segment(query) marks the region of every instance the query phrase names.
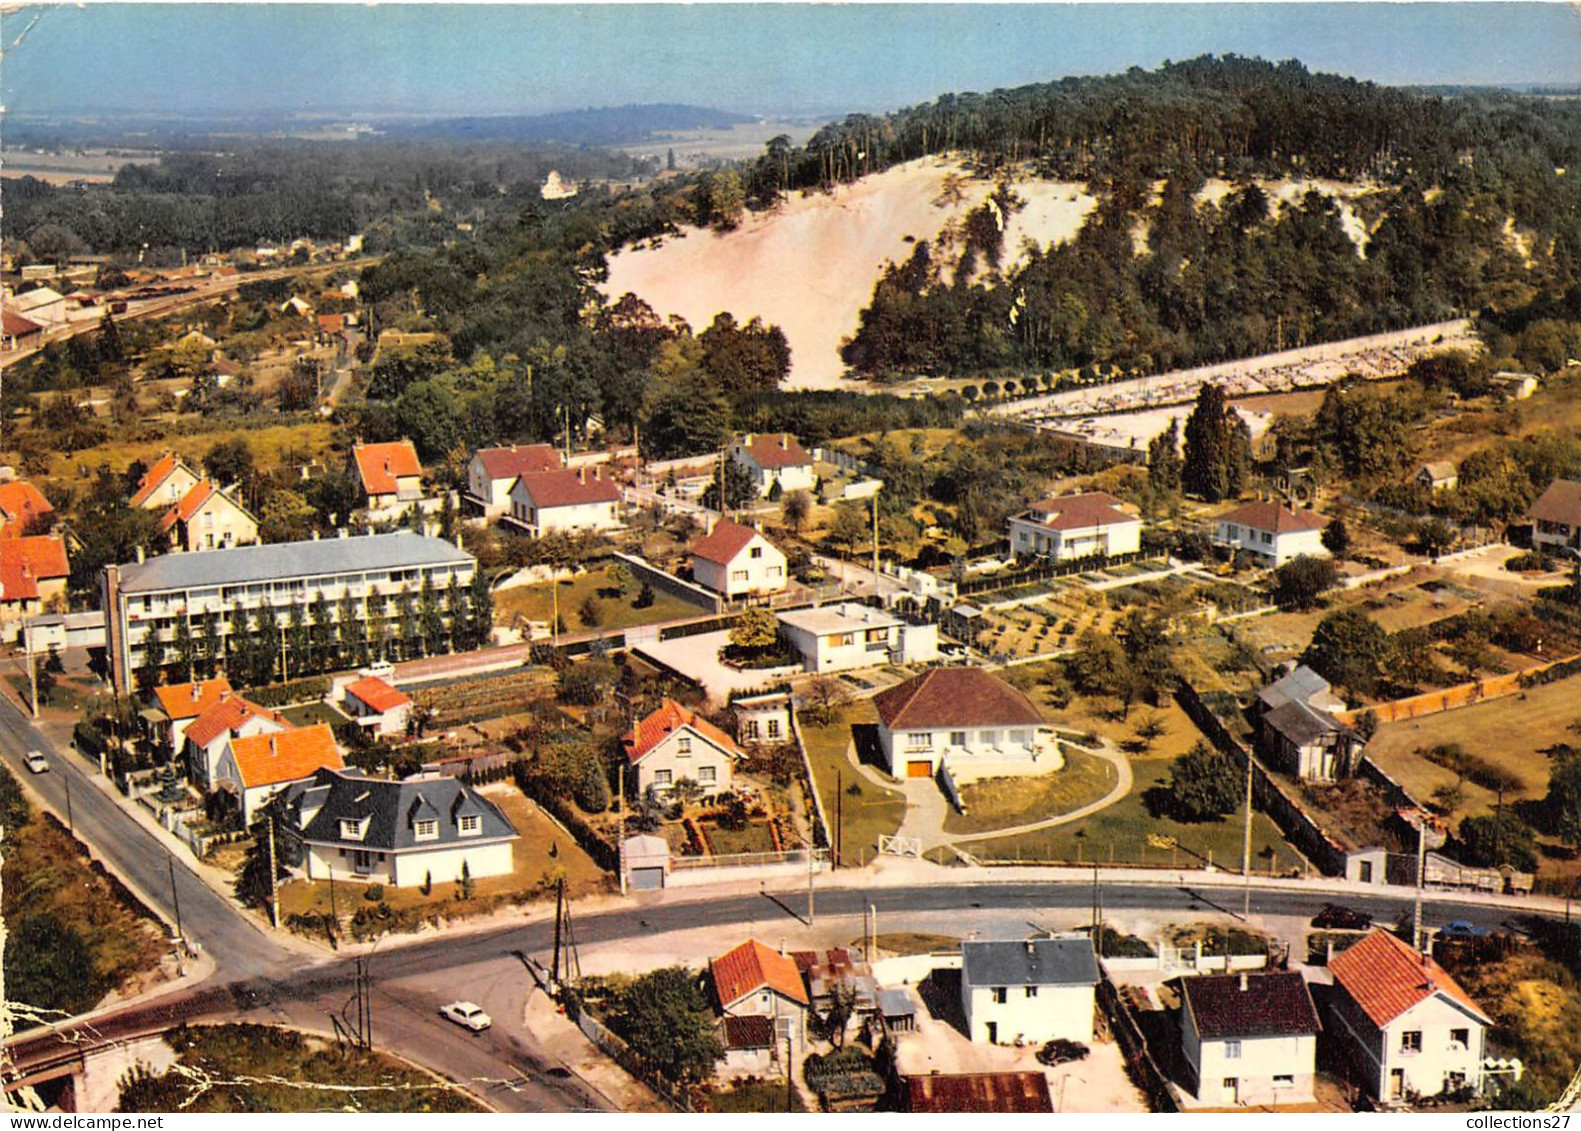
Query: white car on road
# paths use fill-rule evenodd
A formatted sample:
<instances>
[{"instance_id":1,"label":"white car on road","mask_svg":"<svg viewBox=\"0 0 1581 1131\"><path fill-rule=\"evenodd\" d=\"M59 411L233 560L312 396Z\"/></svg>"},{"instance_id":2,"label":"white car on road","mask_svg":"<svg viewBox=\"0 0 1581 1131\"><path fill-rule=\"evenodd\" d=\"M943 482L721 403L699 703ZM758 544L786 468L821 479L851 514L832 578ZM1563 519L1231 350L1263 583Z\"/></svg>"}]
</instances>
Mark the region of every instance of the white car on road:
<instances>
[{"instance_id":1,"label":"white car on road","mask_svg":"<svg viewBox=\"0 0 1581 1131\"><path fill-rule=\"evenodd\" d=\"M31 750L25 754L24 761L28 769L35 774L49 772L49 764L43 753L37 750Z\"/></svg>"},{"instance_id":2,"label":"white car on road","mask_svg":"<svg viewBox=\"0 0 1581 1131\"><path fill-rule=\"evenodd\" d=\"M476 1004L468 1001L457 1001L442 1006L439 1011L442 1016L463 1027L475 1032L485 1030L492 1025L492 1018Z\"/></svg>"}]
</instances>

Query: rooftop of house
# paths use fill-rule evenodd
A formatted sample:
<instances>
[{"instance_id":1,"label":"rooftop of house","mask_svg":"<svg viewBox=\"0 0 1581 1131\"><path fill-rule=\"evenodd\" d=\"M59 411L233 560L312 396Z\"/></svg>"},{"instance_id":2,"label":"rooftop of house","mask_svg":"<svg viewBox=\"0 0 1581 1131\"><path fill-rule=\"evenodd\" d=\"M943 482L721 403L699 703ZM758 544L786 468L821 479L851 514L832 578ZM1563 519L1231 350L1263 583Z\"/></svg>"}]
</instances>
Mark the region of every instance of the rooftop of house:
<instances>
[{"instance_id":1,"label":"rooftop of house","mask_svg":"<svg viewBox=\"0 0 1581 1131\"><path fill-rule=\"evenodd\" d=\"M762 532L723 517L715 525L713 530L692 544L691 553L694 558L712 562L721 565L728 565L756 537L760 537Z\"/></svg>"},{"instance_id":2,"label":"rooftop of house","mask_svg":"<svg viewBox=\"0 0 1581 1131\"><path fill-rule=\"evenodd\" d=\"M1240 525L1275 534L1296 533L1323 529L1328 521L1310 510L1295 510L1281 503L1269 501L1260 501L1243 505L1219 517L1218 522Z\"/></svg>"},{"instance_id":3,"label":"rooftop of house","mask_svg":"<svg viewBox=\"0 0 1581 1131\"><path fill-rule=\"evenodd\" d=\"M245 788L283 784L308 778L320 769L340 770L345 765L328 723L319 723L311 726L231 739L230 750Z\"/></svg>"},{"instance_id":4,"label":"rooftop of house","mask_svg":"<svg viewBox=\"0 0 1581 1131\"><path fill-rule=\"evenodd\" d=\"M622 745L630 762L636 763L672 734L683 729L689 729L733 756L743 757L741 750L728 735L697 713L666 697L658 708L637 722L634 730L623 736Z\"/></svg>"},{"instance_id":5,"label":"rooftop of house","mask_svg":"<svg viewBox=\"0 0 1581 1131\"><path fill-rule=\"evenodd\" d=\"M233 694L232 686L223 674L210 679L191 682L158 686L153 689L154 698L165 715L173 721L194 719L206 712L224 696Z\"/></svg>"},{"instance_id":6,"label":"rooftop of house","mask_svg":"<svg viewBox=\"0 0 1581 1131\"><path fill-rule=\"evenodd\" d=\"M1268 712L1262 719L1267 726L1298 747L1304 747L1331 733L1346 730L1345 725L1326 712L1317 710L1303 701L1291 700Z\"/></svg>"},{"instance_id":7,"label":"rooftop of house","mask_svg":"<svg viewBox=\"0 0 1581 1131\"><path fill-rule=\"evenodd\" d=\"M195 485L175 504L165 512L160 521L160 529L165 532L178 523L188 522L208 503L217 496L224 498L239 510L243 509L221 491L211 480L203 479Z\"/></svg>"},{"instance_id":8,"label":"rooftop of house","mask_svg":"<svg viewBox=\"0 0 1581 1131\"><path fill-rule=\"evenodd\" d=\"M171 554L120 566L122 592L129 594L253 583L285 578L323 576L437 566L473 566L476 559L450 542L406 531L248 546L193 554Z\"/></svg>"},{"instance_id":9,"label":"rooftop of house","mask_svg":"<svg viewBox=\"0 0 1581 1131\"><path fill-rule=\"evenodd\" d=\"M1485 1024L1490 1023L1486 1015L1457 982L1433 960L1387 931L1374 930L1371 934L1334 957L1328 965L1336 983L1363 1011L1374 1024L1381 1028L1429 997L1441 994L1468 1010Z\"/></svg>"},{"instance_id":10,"label":"rooftop of house","mask_svg":"<svg viewBox=\"0 0 1581 1131\"><path fill-rule=\"evenodd\" d=\"M384 495L397 493L399 478L421 477L422 468L413 444L408 440L354 445L354 457L365 492L369 495Z\"/></svg>"},{"instance_id":11,"label":"rooftop of house","mask_svg":"<svg viewBox=\"0 0 1581 1131\"><path fill-rule=\"evenodd\" d=\"M522 475L561 469L563 465L562 455L554 448L546 444L529 445L488 448L479 449L474 455L490 480L516 479Z\"/></svg>"},{"instance_id":12,"label":"rooftop of house","mask_svg":"<svg viewBox=\"0 0 1581 1131\"><path fill-rule=\"evenodd\" d=\"M1098 979L1098 967L1091 939L1084 937L1058 937L1054 938L1019 940L969 940L962 943L962 979L969 985L984 986L1096 985Z\"/></svg>"},{"instance_id":13,"label":"rooftop of house","mask_svg":"<svg viewBox=\"0 0 1581 1131\"><path fill-rule=\"evenodd\" d=\"M531 505L540 509L614 502L620 499L620 490L613 481L604 477L597 468L591 469L535 471L521 475L512 489L512 497L522 494Z\"/></svg>"},{"instance_id":14,"label":"rooftop of house","mask_svg":"<svg viewBox=\"0 0 1581 1131\"><path fill-rule=\"evenodd\" d=\"M1102 492L1096 492L1044 499L1031 505L1019 518L1034 522L1048 530L1063 531L1094 528L1125 523L1138 523L1141 519L1124 509L1126 505L1115 496Z\"/></svg>"},{"instance_id":15,"label":"rooftop of house","mask_svg":"<svg viewBox=\"0 0 1581 1131\"><path fill-rule=\"evenodd\" d=\"M1532 519L1563 524L1573 527L1581 526L1581 480L1565 479L1555 479L1531 507L1529 515Z\"/></svg>"},{"instance_id":16,"label":"rooftop of house","mask_svg":"<svg viewBox=\"0 0 1581 1131\"><path fill-rule=\"evenodd\" d=\"M1313 699L1331 694L1332 686L1328 681L1308 666L1300 665L1258 691L1258 700L1265 709L1273 709L1292 701L1309 702Z\"/></svg>"},{"instance_id":17,"label":"rooftop of house","mask_svg":"<svg viewBox=\"0 0 1581 1131\"><path fill-rule=\"evenodd\" d=\"M1433 481L1441 481L1456 477L1457 469L1454 461L1432 461L1422 464L1419 470L1419 474L1425 472Z\"/></svg>"},{"instance_id":18,"label":"rooftop of house","mask_svg":"<svg viewBox=\"0 0 1581 1131\"><path fill-rule=\"evenodd\" d=\"M16 480L0 485L0 513L9 525L14 523L19 533L25 532L28 526L38 518L54 511L53 507L38 488L26 480Z\"/></svg>"},{"instance_id":19,"label":"rooftop of house","mask_svg":"<svg viewBox=\"0 0 1581 1131\"><path fill-rule=\"evenodd\" d=\"M749 433L735 441L739 448L752 462L763 468L779 468L810 465L813 461L812 456L806 451L795 437L788 433L760 434Z\"/></svg>"},{"instance_id":20,"label":"rooftop of house","mask_svg":"<svg viewBox=\"0 0 1581 1131\"><path fill-rule=\"evenodd\" d=\"M325 769L315 773L310 781L291 787L286 796L286 811L308 842L390 851L514 839L519 833L495 805L461 780L432 772L398 781L367 777L359 771ZM417 839L418 820L437 820L437 839ZM480 833L463 838L460 833L461 817L480 817ZM344 837L342 821L354 823L361 831L361 837Z\"/></svg>"},{"instance_id":21,"label":"rooftop of house","mask_svg":"<svg viewBox=\"0 0 1581 1131\"><path fill-rule=\"evenodd\" d=\"M776 614L782 624L821 636L857 631L872 628L891 628L905 624L902 619L886 611L855 602L839 603L783 612Z\"/></svg>"},{"instance_id":22,"label":"rooftop of house","mask_svg":"<svg viewBox=\"0 0 1581 1131\"><path fill-rule=\"evenodd\" d=\"M881 721L890 731L936 729L945 727L1036 726L1044 722L1037 710L1025 695L984 670L970 667L935 668L880 693L873 699Z\"/></svg>"},{"instance_id":23,"label":"rooftop of house","mask_svg":"<svg viewBox=\"0 0 1581 1131\"><path fill-rule=\"evenodd\" d=\"M142 507L176 469L183 469L195 479L200 478L180 457L167 450L147 470L141 478L129 502L130 507Z\"/></svg>"},{"instance_id":24,"label":"rooftop of house","mask_svg":"<svg viewBox=\"0 0 1581 1131\"><path fill-rule=\"evenodd\" d=\"M759 989L766 987L797 1003L807 1006L808 1000L801 975L791 958L753 939L750 939L710 962L710 971L721 1006L727 1009Z\"/></svg>"},{"instance_id":25,"label":"rooftop of house","mask_svg":"<svg viewBox=\"0 0 1581 1131\"><path fill-rule=\"evenodd\" d=\"M16 313L8 307L0 311L0 331L9 336L20 336L43 331L41 324Z\"/></svg>"},{"instance_id":26,"label":"rooftop of house","mask_svg":"<svg viewBox=\"0 0 1581 1131\"><path fill-rule=\"evenodd\" d=\"M408 705L412 701L407 696L379 677L373 676L366 676L347 685L344 690L347 695L353 696L373 711L380 714Z\"/></svg>"},{"instance_id":27,"label":"rooftop of house","mask_svg":"<svg viewBox=\"0 0 1581 1131\"><path fill-rule=\"evenodd\" d=\"M1303 976L1297 972L1206 975L1182 978L1180 984L1183 1000L1202 1039L1250 1038L1317 1034L1321 1027L1314 1003Z\"/></svg>"},{"instance_id":28,"label":"rooftop of house","mask_svg":"<svg viewBox=\"0 0 1581 1131\"><path fill-rule=\"evenodd\" d=\"M905 1077L905 1107L909 1112L950 1114L971 1113L995 1113L1046 1114L1052 1111L1053 1103L1046 1076L1043 1072L1024 1071L1014 1072L947 1074L937 1073Z\"/></svg>"},{"instance_id":29,"label":"rooftop of house","mask_svg":"<svg viewBox=\"0 0 1581 1131\"><path fill-rule=\"evenodd\" d=\"M261 707L236 694L224 692L218 700L189 724L184 737L198 747L206 747L225 734L234 732L249 719L257 717L267 719L283 727L289 726L279 713Z\"/></svg>"},{"instance_id":30,"label":"rooftop of house","mask_svg":"<svg viewBox=\"0 0 1581 1131\"><path fill-rule=\"evenodd\" d=\"M55 535L33 535L0 539L0 600L33 600L39 597L39 582L64 578L70 573L64 539Z\"/></svg>"}]
</instances>

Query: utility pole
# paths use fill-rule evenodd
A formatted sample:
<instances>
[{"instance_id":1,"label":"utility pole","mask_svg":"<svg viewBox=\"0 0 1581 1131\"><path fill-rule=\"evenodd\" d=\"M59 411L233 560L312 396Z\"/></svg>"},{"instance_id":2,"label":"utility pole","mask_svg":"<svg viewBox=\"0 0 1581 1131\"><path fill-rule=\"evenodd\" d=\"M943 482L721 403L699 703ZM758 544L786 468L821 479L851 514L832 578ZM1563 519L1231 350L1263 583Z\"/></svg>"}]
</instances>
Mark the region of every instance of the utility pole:
<instances>
[{"instance_id":1,"label":"utility pole","mask_svg":"<svg viewBox=\"0 0 1581 1131\"><path fill-rule=\"evenodd\" d=\"M872 543L874 586L874 594L876 598L880 595L879 529L877 502L877 492L875 491L872 497Z\"/></svg>"},{"instance_id":2,"label":"utility pole","mask_svg":"<svg viewBox=\"0 0 1581 1131\"><path fill-rule=\"evenodd\" d=\"M1250 746L1247 750L1247 777L1243 855L1243 920L1249 920L1251 886L1250 882L1251 874L1250 858L1251 854L1253 808L1253 760Z\"/></svg>"},{"instance_id":3,"label":"utility pole","mask_svg":"<svg viewBox=\"0 0 1581 1131\"><path fill-rule=\"evenodd\" d=\"M182 959L182 952L185 948L179 903L179 896L175 876L173 858L167 850L167 864L171 888L173 906L175 933L175 954L177 965L178 978L184 976L184 965Z\"/></svg>"},{"instance_id":4,"label":"utility pole","mask_svg":"<svg viewBox=\"0 0 1581 1131\"><path fill-rule=\"evenodd\" d=\"M277 893L277 861L274 822L272 814L266 814L269 857L269 880L270 894L269 901L271 925L276 930L280 928Z\"/></svg>"},{"instance_id":5,"label":"utility pole","mask_svg":"<svg viewBox=\"0 0 1581 1131\"><path fill-rule=\"evenodd\" d=\"M68 823L68 832L74 835L74 824L70 784L70 773L68 772L62 775L62 779L65 789L65 800Z\"/></svg>"},{"instance_id":6,"label":"utility pole","mask_svg":"<svg viewBox=\"0 0 1581 1131\"><path fill-rule=\"evenodd\" d=\"M564 878L557 882L555 922L551 974L552 980L557 986L560 980L560 961L564 890Z\"/></svg>"},{"instance_id":7,"label":"utility pole","mask_svg":"<svg viewBox=\"0 0 1581 1131\"><path fill-rule=\"evenodd\" d=\"M837 808L835 843L835 867L843 865L843 772L837 768L836 810Z\"/></svg>"},{"instance_id":8,"label":"utility pole","mask_svg":"<svg viewBox=\"0 0 1581 1131\"><path fill-rule=\"evenodd\" d=\"M1092 898L1093 918L1092 937L1095 953L1101 958L1102 941L1101 926L1102 919L1100 890L1099 885L1099 867L1095 853L1093 867L1093 894Z\"/></svg>"},{"instance_id":9,"label":"utility pole","mask_svg":"<svg viewBox=\"0 0 1581 1131\"><path fill-rule=\"evenodd\" d=\"M808 905L807 922L810 927L814 922L814 888L813 884L815 859L813 843L809 840L807 846L808 868Z\"/></svg>"},{"instance_id":10,"label":"utility pole","mask_svg":"<svg viewBox=\"0 0 1581 1131\"><path fill-rule=\"evenodd\" d=\"M625 854L625 835L624 762L618 768L618 843L617 862L619 870L620 891L623 898L627 894L627 874ZM635 725L632 732L635 734Z\"/></svg>"},{"instance_id":11,"label":"utility pole","mask_svg":"<svg viewBox=\"0 0 1581 1131\"><path fill-rule=\"evenodd\" d=\"M30 698L30 716L35 719L39 717L37 671L33 650L33 643L30 620L24 620L22 631L25 640L26 658L31 691Z\"/></svg>"},{"instance_id":12,"label":"utility pole","mask_svg":"<svg viewBox=\"0 0 1581 1131\"><path fill-rule=\"evenodd\" d=\"M1425 815L1419 812L1417 816L1417 856L1416 879L1413 909L1412 944L1414 949L1422 950L1422 911L1425 874Z\"/></svg>"},{"instance_id":13,"label":"utility pole","mask_svg":"<svg viewBox=\"0 0 1581 1131\"><path fill-rule=\"evenodd\" d=\"M785 1063L786 1081L786 1113L792 1111L794 1090L792 1064L792 1041L791 1034L787 1031L786 1038L786 1059Z\"/></svg>"}]
</instances>

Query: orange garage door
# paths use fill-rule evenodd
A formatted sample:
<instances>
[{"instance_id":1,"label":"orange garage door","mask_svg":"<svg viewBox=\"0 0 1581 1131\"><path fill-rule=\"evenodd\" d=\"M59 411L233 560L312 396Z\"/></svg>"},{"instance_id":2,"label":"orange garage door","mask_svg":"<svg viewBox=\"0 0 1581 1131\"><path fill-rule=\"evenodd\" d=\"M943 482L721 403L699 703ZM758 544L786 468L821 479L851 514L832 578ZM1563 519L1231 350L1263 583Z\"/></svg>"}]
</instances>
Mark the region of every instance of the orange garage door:
<instances>
[{"instance_id":1,"label":"orange garage door","mask_svg":"<svg viewBox=\"0 0 1581 1131\"><path fill-rule=\"evenodd\" d=\"M906 776L910 778L926 778L932 776L932 767L930 761L908 761Z\"/></svg>"}]
</instances>

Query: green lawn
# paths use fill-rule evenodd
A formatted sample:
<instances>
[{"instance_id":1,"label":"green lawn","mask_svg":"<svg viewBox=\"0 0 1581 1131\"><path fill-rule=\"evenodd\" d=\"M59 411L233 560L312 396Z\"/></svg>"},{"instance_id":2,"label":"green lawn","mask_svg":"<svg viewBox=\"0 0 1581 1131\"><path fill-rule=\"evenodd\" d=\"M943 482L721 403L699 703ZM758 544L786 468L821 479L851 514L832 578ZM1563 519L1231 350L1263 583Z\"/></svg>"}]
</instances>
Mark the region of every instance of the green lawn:
<instances>
[{"instance_id":1,"label":"green lawn","mask_svg":"<svg viewBox=\"0 0 1581 1131\"><path fill-rule=\"evenodd\" d=\"M1118 775L1115 765L1108 760L1062 744L1066 765L1059 770L1039 776L1007 777L988 779L966 786L961 790L966 813L950 811L944 822L944 832L955 834L986 832L1047 819L1074 811L1099 800L1115 787Z\"/></svg>"},{"instance_id":2,"label":"green lawn","mask_svg":"<svg viewBox=\"0 0 1581 1131\"><path fill-rule=\"evenodd\" d=\"M905 814L905 798L899 791L879 787L861 777L847 756L853 725L876 725L877 716L871 700L860 700L836 711L829 726L814 727L804 719L800 720L803 738L816 786L837 843L843 843L845 859L854 862L874 856L879 834L893 834L899 827ZM846 792L837 806L837 775L847 792L853 784L859 786L860 793ZM833 828L837 812L843 809L843 833Z\"/></svg>"},{"instance_id":3,"label":"green lawn","mask_svg":"<svg viewBox=\"0 0 1581 1131\"><path fill-rule=\"evenodd\" d=\"M1149 788L1167 790L1171 759L1151 757L1131 760L1135 782L1132 791L1118 802L1079 822L1017 836L975 841L967 847L977 858L1093 862L1157 866L1197 867L1210 856L1216 865L1239 870L1245 828L1241 811L1215 822L1185 824L1166 817L1153 817L1142 800ZM1299 867L1299 857L1284 841L1276 825L1260 811L1253 816L1253 870L1267 873L1271 858L1261 855L1266 847L1274 850L1273 864L1276 869ZM1180 846L1178 851L1147 846L1146 837L1174 837Z\"/></svg>"},{"instance_id":4,"label":"green lawn","mask_svg":"<svg viewBox=\"0 0 1581 1131\"><path fill-rule=\"evenodd\" d=\"M311 726L321 722L327 723L334 727L344 726L349 721L346 717L322 702L318 702L283 708L279 712L294 726L302 727Z\"/></svg>"},{"instance_id":5,"label":"green lawn","mask_svg":"<svg viewBox=\"0 0 1581 1131\"><path fill-rule=\"evenodd\" d=\"M637 609L633 604L640 592L640 583L630 585L624 596L617 596L607 568L600 568L559 584L558 613L570 633L598 629L620 629L699 616L710 611L655 589L653 605ZM555 599L549 584L515 587L496 592L494 615L496 625L510 626L519 618L548 623L553 615ZM580 616L583 603L591 594L599 610L598 624L585 624ZM607 591L608 595L600 596L600 590Z\"/></svg>"},{"instance_id":6,"label":"green lawn","mask_svg":"<svg viewBox=\"0 0 1581 1131\"><path fill-rule=\"evenodd\" d=\"M768 822L763 819L754 819L738 830L725 829L717 824L709 824L706 829L709 840L716 854L720 855L746 853L773 852L775 847Z\"/></svg>"},{"instance_id":7,"label":"green lawn","mask_svg":"<svg viewBox=\"0 0 1581 1131\"><path fill-rule=\"evenodd\" d=\"M708 1108L715 1113L805 1113L807 1109L798 1089L790 1089L789 1098L783 1081L758 1080L739 1083L727 1091L713 1092L708 1098Z\"/></svg>"}]
</instances>

